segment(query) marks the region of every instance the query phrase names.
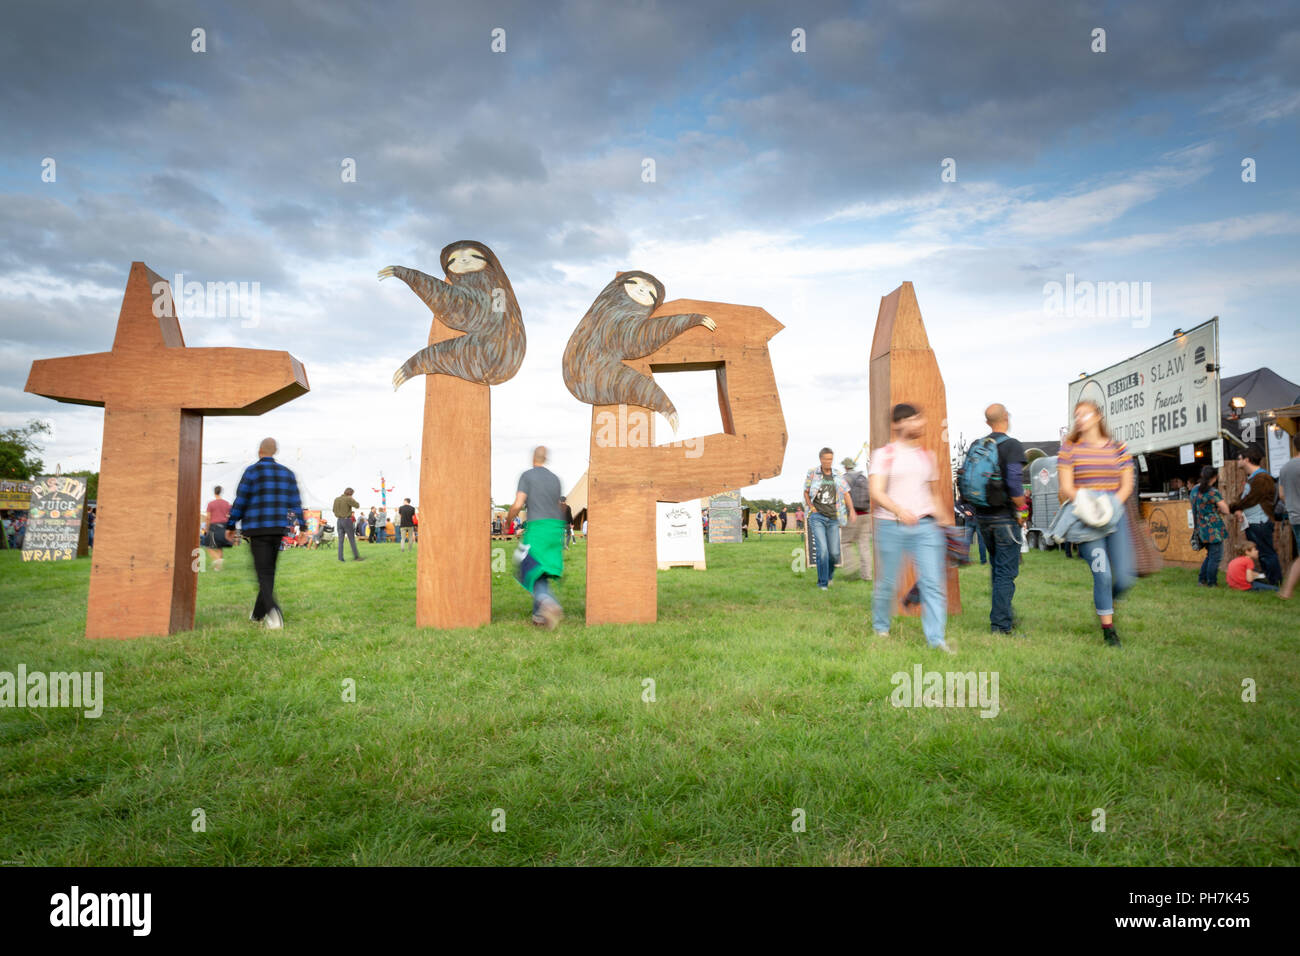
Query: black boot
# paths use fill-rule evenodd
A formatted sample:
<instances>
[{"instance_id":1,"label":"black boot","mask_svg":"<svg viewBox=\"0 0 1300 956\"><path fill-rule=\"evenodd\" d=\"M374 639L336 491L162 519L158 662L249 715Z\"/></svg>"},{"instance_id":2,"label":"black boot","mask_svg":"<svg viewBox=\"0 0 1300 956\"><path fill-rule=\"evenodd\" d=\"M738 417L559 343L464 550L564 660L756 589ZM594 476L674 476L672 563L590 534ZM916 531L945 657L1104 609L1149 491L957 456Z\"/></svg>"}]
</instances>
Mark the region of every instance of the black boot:
<instances>
[{"instance_id":1,"label":"black boot","mask_svg":"<svg viewBox=\"0 0 1300 956\"><path fill-rule=\"evenodd\" d=\"M1103 628L1103 638L1106 645L1112 647L1121 647L1122 645L1113 626L1107 626Z\"/></svg>"}]
</instances>

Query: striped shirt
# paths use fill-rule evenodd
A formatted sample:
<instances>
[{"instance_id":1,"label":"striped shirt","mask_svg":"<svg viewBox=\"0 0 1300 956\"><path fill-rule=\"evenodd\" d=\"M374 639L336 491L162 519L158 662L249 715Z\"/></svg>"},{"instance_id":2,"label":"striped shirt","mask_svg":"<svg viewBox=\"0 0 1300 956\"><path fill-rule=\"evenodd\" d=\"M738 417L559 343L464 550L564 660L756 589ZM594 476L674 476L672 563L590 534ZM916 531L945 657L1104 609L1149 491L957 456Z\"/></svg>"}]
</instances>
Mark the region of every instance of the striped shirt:
<instances>
[{"instance_id":1,"label":"striped shirt","mask_svg":"<svg viewBox=\"0 0 1300 956\"><path fill-rule=\"evenodd\" d=\"M1125 444L1112 439L1099 446L1082 443L1063 443L1058 454L1057 467L1072 467L1075 487L1118 493L1121 485L1121 478L1125 469L1131 467L1132 457L1128 452Z\"/></svg>"},{"instance_id":2,"label":"striped shirt","mask_svg":"<svg viewBox=\"0 0 1300 956\"><path fill-rule=\"evenodd\" d=\"M242 530L245 534L260 530L269 532L288 533L289 517L296 516L305 528L306 524L296 478L291 470L267 456L246 468L240 480L234 502L231 507L228 522L231 527L242 520Z\"/></svg>"}]
</instances>

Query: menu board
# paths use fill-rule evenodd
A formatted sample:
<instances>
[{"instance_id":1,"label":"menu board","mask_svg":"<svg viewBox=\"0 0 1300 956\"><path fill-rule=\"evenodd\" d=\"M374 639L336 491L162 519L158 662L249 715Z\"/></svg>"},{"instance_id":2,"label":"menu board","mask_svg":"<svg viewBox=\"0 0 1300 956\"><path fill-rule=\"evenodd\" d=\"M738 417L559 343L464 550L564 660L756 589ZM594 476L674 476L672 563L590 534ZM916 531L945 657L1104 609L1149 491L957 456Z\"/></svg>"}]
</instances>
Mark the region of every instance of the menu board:
<instances>
[{"instance_id":1,"label":"menu board","mask_svg":"<svg viewBox=\"0 0 1300 956\"><path fill-rule=\"evenodd\" d=\"M742 512L740 491L716 494L710 498L709 509L709 543L738 543L742 541Z\"/></svg>"},{"instance_id":2,"label":"menu board","mask_svg":"<svg viewBox=\"0 0 1300 956\"><path fill-rule=\"evenodd\" d=\"M1217 438L1220 430L1220 381L1217 373L1219 356L1217 319L1213 319L1187 332L1113 366L1068 384L1067 420L1072 420L1076 402L1090 399L1102 409L1109 433L1117 440L1125 442L1131 454L1148 453Z\"/></svg>"},{"instance_id":3,"label":"menu board","mask_svg":"<svg viewBox=\"0 0 1300 956\"><path fill-rule=\"evenodd\" d=\"M0 510L15 510L26 511L30 504L32 485L31 481L13 480L0 480Z\"/></svg>"},{"instance_id":4,"label":"menu board","mask_svg":"<svg viewBox=\"0 0 1300 956\"><path fill-rule=\"evenodd\" d=\"M33 480L27 527L23 544L22 561L68 560L87 554L85 514L86 478L73 476L41 476Z\"/></svg>"}]
</instances>

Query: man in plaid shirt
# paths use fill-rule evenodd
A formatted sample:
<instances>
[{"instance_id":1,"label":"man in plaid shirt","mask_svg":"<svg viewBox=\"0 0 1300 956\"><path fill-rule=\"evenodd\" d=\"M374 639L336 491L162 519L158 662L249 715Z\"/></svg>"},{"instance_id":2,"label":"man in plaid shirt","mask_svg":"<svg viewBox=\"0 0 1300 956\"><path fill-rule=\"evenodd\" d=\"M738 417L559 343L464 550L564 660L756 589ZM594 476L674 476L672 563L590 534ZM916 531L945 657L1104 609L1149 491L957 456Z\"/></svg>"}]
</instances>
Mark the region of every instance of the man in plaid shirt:
<instances>
[{"instance_id":1,"label":"man in plaid shirt","mask_svg":"<svg viewBox=\"0 0 1300 956\"><path fill-rule=\"evenodd\" d=\"M295 474L291 470L273 459L278 446L273 438L265 438L259 446L259 460L246 468L240 480L227 523L227 532L240 522L242 535L248 539L259 586L258 594L250 619L264 622L269 629L283 628L282 613L273 593L276 566L282 537L292 529L286 523L296 517L304 528L306 524Z\"/></svg>"}]
</instances>

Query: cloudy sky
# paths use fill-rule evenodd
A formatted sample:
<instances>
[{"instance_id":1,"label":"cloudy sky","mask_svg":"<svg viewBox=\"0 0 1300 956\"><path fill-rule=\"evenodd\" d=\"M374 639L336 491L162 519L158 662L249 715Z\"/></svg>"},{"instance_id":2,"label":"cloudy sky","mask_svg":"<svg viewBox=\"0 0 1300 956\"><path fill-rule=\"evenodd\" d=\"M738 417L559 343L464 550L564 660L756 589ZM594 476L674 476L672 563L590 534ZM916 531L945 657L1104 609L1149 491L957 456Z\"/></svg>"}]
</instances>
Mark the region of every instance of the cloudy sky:
<instances>
[{"instance_id":1,"label":"cloudy sky","mask_svg":"<svg viewBox=\"0 0 1300 956\"><path fill-rule=\"evenodd\" d=\"M566 487L585 470L590 412L564 389L559 363L569 333L617 270L646 269L664 281L668 296L760 305L786 326L770 343L789 436L783 474L745 492L794 499L822 444L853 456L867 439L868 350L881 296L912 280L947 386L950 434L977 437L986 403L1005 401L1019 437L1052 440L1067 417L1067 383L1219 314L1225 375L1265 366L1300 381L1300 187L1300 8L1285 2L1044 3L1040 0L775 3L663 2L377 3L51 3L9 8L0 47L0 426L42 418L54 424L46 463L98 468L102 410L54 403L22 392L32 359L108 350L131 260L185 281L258 283L259 320L181 309L187 345L288 349L307 365L311 393L261 418L207 419L204 482L233 485L263 434L277 435L312 504L324 504L349 483L371 504L381 471L400 496L416 496L423 385L391 390L391 373L427 340L429 311L402 283L376 281L377 269L395 263L438 274L438 250L457 238L489 243L510 275L525 317L529 351L518 376L493 390L493 498L508 501L533 444L547 442ZM1149 315L1053 315L1044 286L1073 281L1150 283ZM710 372L664 379L682 415L681 438L720 430Z\"/></svg>"}]
</instances>

